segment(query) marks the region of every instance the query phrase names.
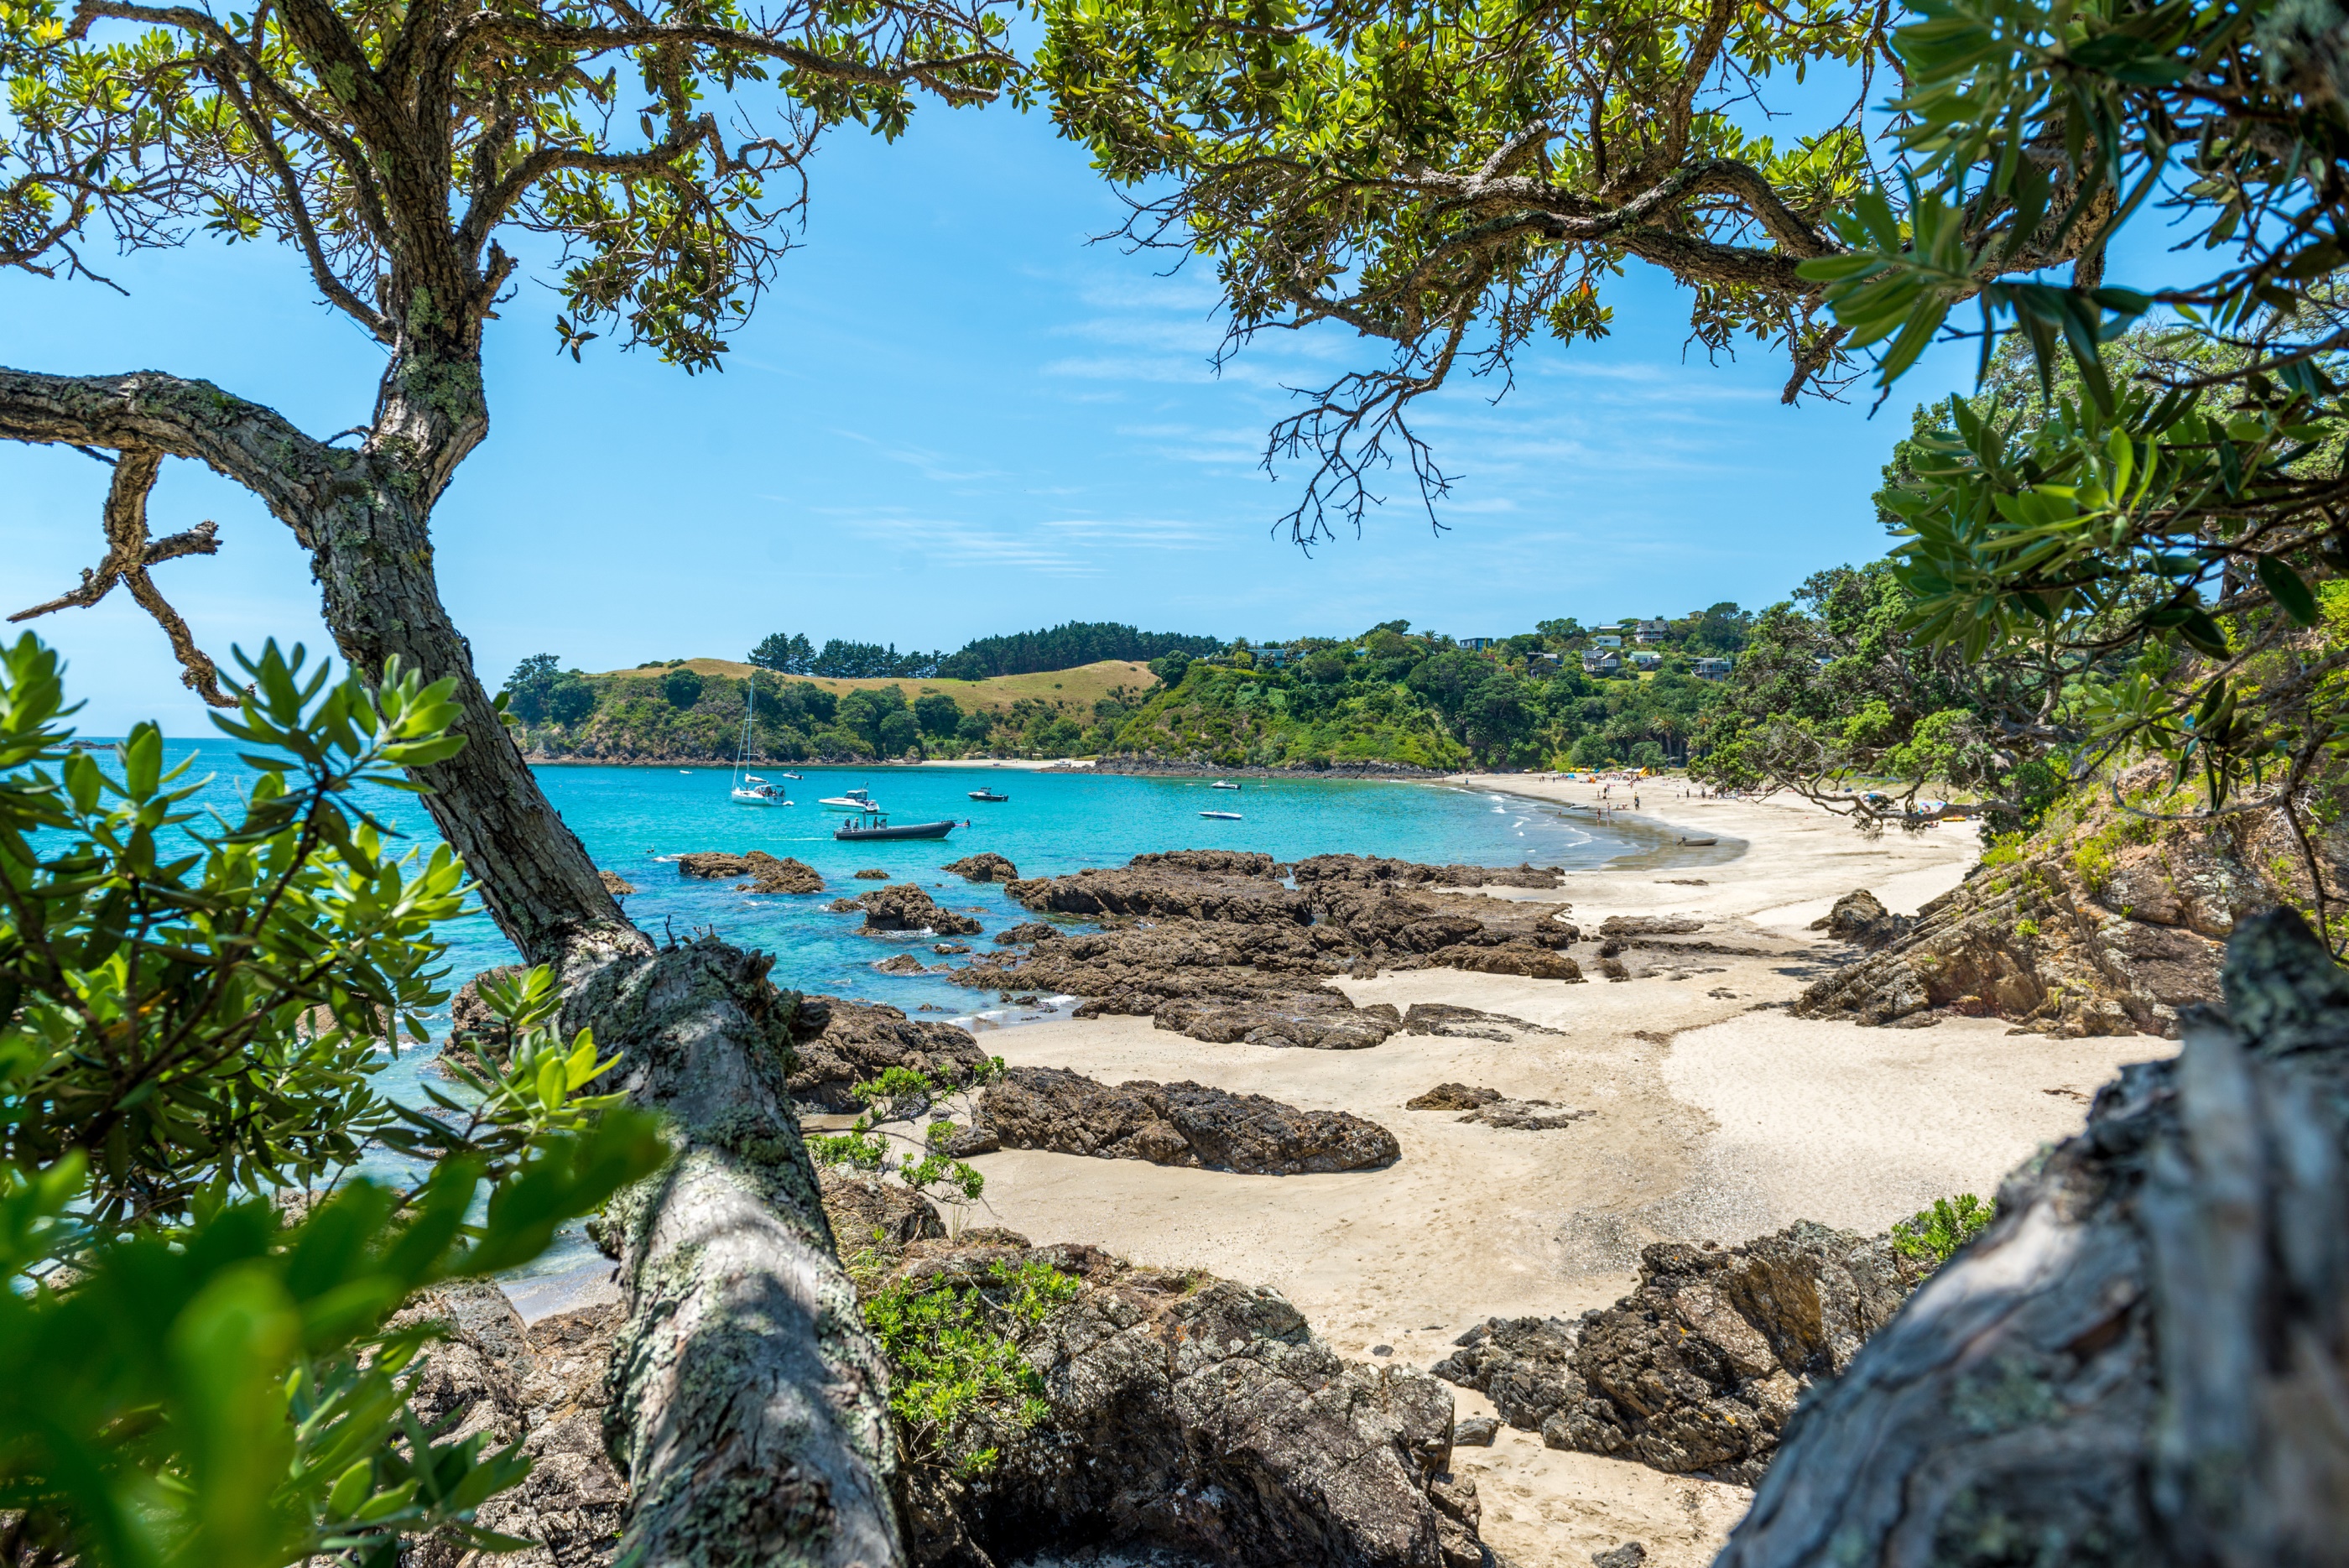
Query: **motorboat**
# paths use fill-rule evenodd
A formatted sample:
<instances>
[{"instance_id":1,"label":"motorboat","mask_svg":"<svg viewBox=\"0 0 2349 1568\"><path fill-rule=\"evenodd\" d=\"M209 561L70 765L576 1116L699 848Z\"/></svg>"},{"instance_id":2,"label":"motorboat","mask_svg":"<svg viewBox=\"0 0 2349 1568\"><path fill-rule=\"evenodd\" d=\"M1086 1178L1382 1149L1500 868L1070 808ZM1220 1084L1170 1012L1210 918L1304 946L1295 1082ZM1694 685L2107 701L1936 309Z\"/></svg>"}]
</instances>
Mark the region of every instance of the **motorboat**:
<instances>
[{"instance_id":1,"label":"motorboat","mask_svg":"<svg viewBox=\"0 0 2349 1568\"><path fill-rule=\"evenodd\" d=\"M1241 813L1206 810L1197 814L1203 818L1237 821L1243 820Z\"/></svg>"},{"instance_id":2,"label":"motorboat","mask_svg":"<svg viewBox=\"0 0 2349 1568\"><path fill-rule=\"evenodd\" d=\"M1223 780L1213 781L1209 787L1216 789L1237 791L1244 787L1237 782Z\"/></svg>"},{"instance_id":3,"label":"motorboat","mask_svg":"<svg viewBox=\"0 0 2349 1568\"><path fill-rule=\"evenodd\" d=\"M861 824L854 820L843 821L833 832L834 840L910 839L943 839L958 825L951 819L926 823L892 826L885 816Z\"/></svg>"},{"instance_id":4,"label":"motorboat","mask_svg":"<svg viewBox=\"0 0 2349 1568\"><path fill-rule=\"evenodd\" d=\"M818 803L826 807L877 814L881 808L873 800L867 789L859 788L846 791L838 796L823 798Z\"/></svg>"},{"instance_id":5,"label":"motorboat","mask_svg":"<svg viewBox=\"0 0 2349 1568\"><path fill-rule=\"evenodd\" d=\"M1678 840L1679 846L1695 847L1717 846L1718 840L1714 837L1683 837Z\"/></svg>"},{"instance_id":6,"label":"motorboat","mask_svg":"<svg viewBox=\"0 0 2349 1568\"><path fill-rule=\"evenodd\" d=\"M989 803L1007 803L1010 797L1006 794L996 793L984 788L968 792L968 798L975 801Z\"/></svg>"},{"instance_id":7,"label":"motorboat","mask_svg":"<svg viewBox=\"0 0 2349 1568\"><path fill-rule=\"evenodd\" d=\"M748 772L750 744L755 711L756 688L754 683L746 682L746 715L730 790L730 798L737 804L762 806L788 806L792 804L782 788L762 777Z\"/></svg>"}]
</instances>

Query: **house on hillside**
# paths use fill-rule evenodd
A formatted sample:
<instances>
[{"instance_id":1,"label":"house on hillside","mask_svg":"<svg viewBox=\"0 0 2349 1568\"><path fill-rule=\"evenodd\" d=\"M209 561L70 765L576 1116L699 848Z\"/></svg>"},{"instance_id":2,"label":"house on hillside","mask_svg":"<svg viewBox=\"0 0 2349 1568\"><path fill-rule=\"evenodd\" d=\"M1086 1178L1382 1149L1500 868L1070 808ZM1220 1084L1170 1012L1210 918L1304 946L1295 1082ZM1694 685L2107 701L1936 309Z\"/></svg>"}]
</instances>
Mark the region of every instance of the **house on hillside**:
<instances>
[{"instance_id":1,"label":"house on hillside","mask_svg":"<svg viewBox=\"0 0 2349 1568\"><path fill-rule=\"evenodd\" d=\"M1584 654L1582 662L1585 672L1593 676L1610 677L1619 675L1622 668L1621 655L1613 651L1603 649L1594 649Z\"/></svg>"},{"instance_id":2,"label":"house on hillside","mask_svg":"<svg viewBox=\"0 0 2349 1568\"><path fill-rule=\"evenodd\" d=\"M1279 669L1295 657L1295 650L1288 645L1261 645L1255 649L1256 665L1259 669Z\"/></svg>"},{"instance_id":3,"label":"house on hillside","mask_svg":"<svg viewBox=\"0 0 2349 1568\"><path fill-rule=\"evenodd\" d=\"M1661 641L1668 631L1668 623L1661 619L1641 619L1635 624L1635 639L1641 644L1650 644Z\"/></svg>"},{"instance_id":4,"label":"house on hillside","mask_svg":"<svg viewBox=\"0 0 2349 1568\"><path fill-rule=\"evenodd\" d=\"M1600 635L1590 638L1590 646L1595 649L1615 649L1622 648L1622 638L1619 635Z\"/></svg>"},{"instance_id":5,"label":"house on hillside","mask_svg":"<svg viewBox=\"0 0 2349 1568\"><path fill-rule=\"evenodd\" d=\"M1528 666L1546 665L1554 668L1562 667L1565 655L1553 651L1537 651L1528 657Z\"/></svg>"},{"instance_id":6,"label":"house on hillside","mask_svg":"<svg viewBox=\"0 0 2349 1568\"><path fill-rule=\"evenodd\" d=\"M1713 680L1727 680L1733 669L1733 659L1728 657L1704 657L1692 661L1692 673L1699 679Z\"/></svg>"},{"instance_id":7,"label":"house on hillside","mask_svg":"<svg viewBox=\"0 0 2349 1568\"><path fill-rule=\"evenodd\" d=\"M1495 648L1503 639L1486 637L1472 637L1459 639L1458 646L1463 649L1473 651L1485 651Z\"/></svg>"},{"instance_id":8,"label":"house on hillside","mask_svg":"<svg viewBox=\"0 0 2349 1568\"><path fill-rule=\"evenodd\" d=\"M1655 670L1661 664L1661 656L1652 651L1637 651L1630 654L1630 661L1634 668L1642 671Z\"/></svg>"}]
</instances>

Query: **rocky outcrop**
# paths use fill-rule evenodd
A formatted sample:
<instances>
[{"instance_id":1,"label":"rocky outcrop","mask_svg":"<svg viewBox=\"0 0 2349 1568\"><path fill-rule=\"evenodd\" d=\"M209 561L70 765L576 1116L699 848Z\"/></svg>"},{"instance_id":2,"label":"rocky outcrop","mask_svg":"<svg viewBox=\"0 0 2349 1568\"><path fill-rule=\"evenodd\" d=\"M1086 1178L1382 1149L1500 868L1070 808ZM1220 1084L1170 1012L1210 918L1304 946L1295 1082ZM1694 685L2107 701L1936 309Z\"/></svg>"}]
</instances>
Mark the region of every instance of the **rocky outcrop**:
<instances>
[{"instance_id":1,"label":"rocky outcrop","mask_svg":"<svg viewBox=\"0 0 2349 1568\"><path fill-rule=\"evenodd\" d=\"M1763 1472L1805 1388L1844 1371L1867 1338L1898 1311L1917 1276L1893 1254L1889 1237L1865 1238L1805 1221L1727 1251L1660 1242L1643 1250L1638 1289L1609 1309L1588 1313L1574 1325L1553 1319L1492 1320L1461 1336L1461 1351L1433 1369L1436 1376L1486 1392L1511 1425L1540 1432L1546 1446L1634 1459L1658 1469L1750 1483Z\"/></svg>"},{"instance_id":2,"label":"rocky outcrop","mask_svg":"<svg viewBox=\"0 0 2349 1568\"><path fill-rule=\"evenodd\" d=\"M1019 877L1015 863L996 852L980 852L945 866L942 869L962 877L968 881L978 883L999 882L1008 883L1019 880Z\"/></svg>"},{"instance_id":3,"label":"rocky outcrop","mask_svg":"<svg viewBox=\"0 0 2349 1568\"><path fill-rule=\"evenodd\" d=\"M2285 823L2271 810L2197 823L2153 821L2112 805L2109 789L2095 785L2082 805L2061 811L2015 854L1977 870L1959 888L1925 905L1910 927L1880 950L1811 985L1794 1005L1795 1015L1889 1025L1938 1013L2003 1017L2035 1031L2067 1037L2137 1033L2177 1037L2180 1008L2218 996L2223 940L2248 915L2302 897L2302 857ZM2164 799L2165 773L2151 764L2121 774L2116 788L2134 805L2156 814L2191 811L2195 802ZM2327 834L2317 846L2335 878L2343 872L2338 834Z\"/></svg>"},{"instance_id":4,"label":"rocky outcrop","mask_svg":"<svg viewBox=\"0 0 2349 1568\"><path fill-rule=\"evenodd\" d=\"M707 879L747 877L738 889L776 894L800 894L823 891L823 878L814 868L794 858L776 857L756 850L740 855L722 852L699 852L679 855L677 863L680 876Z\"/></svg>"},{"instance_id":5,"label":"rocky outcrop","mask_svg":"<svg viewBox=\"0 0 2349 1568\"><path fill-rule=\"evenodd\" d=\"M1061 1068L1019 1067L984 1091L976 1117L1003 1146L1258 1175L1286 1175L1371 1168L1392 1163L1401 1155L1397 1139L1383 1127L1344 1112L1301 1110L1259 1096L1234 1094L1194 1083L1133 1081L1112 1086Z\"/></svg>"},{"instance_id":6,"label":"rocky outcrop","mask_svg":"<svg viewBox=\"0 0 2349 1568\"><path fill-rule=\"evenodd\" d=\"M1018 1333L1017 1346L1039 1387L1032 1422L981 1417L911 1461L905 1508L916 1568L986 1568L1081 1552L1156 1562L1212 1563L1236 1568L1491 1568L1495 1561L1478 1540L1479 1505L1473 1483L1451 1475L1452 1397L1426 1374L1345 1363L1312 1335L1301 1315L1278 1293L1189 1272L1134 1268L1091 1246L1032 1246L1013 1232L981 1230L955 1241L913 1240L895 1272L867 1288L974 1293L1007 1302L1018 1269L1049 1268L1073 1283L1073 1296Z\"/></svg>"},{"instance_id":7,"label":"rocky outcrop","mask_svg":"<svg viewBox=\"0 0 2349 1568\"><path fill-rule=\"evenodd\" d=\"M871 967L881 972L902 975L923 974L926 971L921 960L910 953L899 953L875 962Z\"/></svg>"},{"instance_id":8,"label":"rocky outcrop","mask_svg":"<svg viewBox=\"0 0 2349 1568\"><path fill-rule=\"evenodd\" d=\"M854 1085L895 1066L907 1067L947 1082L962 1082L988 1058L970 1033L949 1024L913 1021L896 1008L826 997L802 999L788 1088L795 1103L825 1112L850 1113L863 1108L851 1092Z\"/></svg>"},{"instance_id":9,"label":"rocky outcrop","mask_svg":"<svg viewBox=\"0 0 2349 1568\"><path fill-rule=\"evenodd\" d=\"M993 940L997 944L1009 946L1028 945L1061 935L1061 929L1048 922L1030 921L1019 923L998 933Z\"/></svg>"},{"instance_id":10,"label":"rocky outcrop","mask_svg":"<svg viewBox=\"0 0 2349 1568\"><path fill-rule=\"evenodd\" d=\"M1524 1033L1557 1034L1558 1031L1508 1015L1493 1013L1472 1008L1441 1003L1412 1003L1402 1015L1403 1033L1454 1038L1476 1038L1506 1043Z\"/></svg>"},{"instance_id":11,"label":"rocky outcrop","mask_svg":"<svg viewBox=\"0 0 2349 1568\"><path fill-rule=\"evenodd\" d=\"M852 879L860 880L886 881L891 874L884 868L864 868L852 873Z\"/></svg>"},{"instance_id":12,"label":"rocky outcrop","mask_svg":"<svg viewBox=\"0 0 2349 1568\"><path fill-rule=\"evenodd\" d=\"M943 1239L947 1231L934 1204L899 1181L827 1167L818 1167L823 1204L832 1228L838 1253L854 1275L894 1267L903 1261L907 1245L917 1241Z\"/></svg>"},{"instance_id":13,"label":"rocky outcrop","mask_svg":"<svg viewBox=\"0 0 2349 1568\"><path fill-rule=\"evenodd\" d=\"M1826 931L1833 939L1873 950L1885 947L1903 935L1913 922L1909 919L1891 913L1871 892L1860 888L1837 899L1827 916L1811 923L1810 929Z\"/></svg>"},{"instance_id":14,"label":"rocky outcrop","mask_svg":"<svg viewBox=\"0 0 2349 1568\"><path fill-rule=\"evenodd\" d=\"M1209 1043L1244 1043L1269 1047L1322 1050L1358 1050L1378 1046L1401 1026L1400 1017L1390 1004L1356 1008L1341 993L1327 989L1246 1001L1180 998L1161 1002L1151 1013L1154 1026Z\"/></svg>"},{"instance_id":15,"label":"rocky outcrop","mask_svg":"<svg viewBox=\"0 0 2349 1568\"><path fill-rule=\"evenodd\" d=\"M1694 934L1705 929L1703 919L1692 916L1610 916L1601 922L1599 933L1602 938L1616 938Z\"/></svg>"},{"instance_id":16,"label":"rocky outcrop","mask_svg":"<svg viewBox=\"0 0 2349 1568\"><path fill-rule=\"evenodd\" d=\"M1488 867L1462 865L1427 865L1377 857L1336 854L1309 857L1288 867L1299 888L1345 884L1364 888L1402 888L1434 887L1464 888L1494 886L1551 889L1562 885L1565 868L1555 867Z\"/></svg>"},{"instance_id":17,"label":"rocky outcrop","mask_svg":"<svg viewBox=\"0 0 2349 1568\"><path fill-rule=\"evenodd\" d=\"M826 908L835 913L864 912L864 930L869 933L926 930L942 936L978 934L984 927L977 919L938 906L917 883L896 884L853 898L841 898Z\"/></svg>"},{"instance_id":18,"label":"rocky outcrop","mask_svg":"<svg viewBox=\"0 0 2349 1568\"><path fill-rule=\"evenodd\" d=\"M1193 864L1201 852L1189 852L1179 860L1174 856L1140 856L1127 867L1091 869L1059 877L1024 879L1008 884L1005 890L1013 900L1034 911L1095 917L1118 915L1247 924L1309 924L1314 915L1309 895L1288 888L1271 876L1269 857L1228 857L1235 861L1263 861L1264 869L1199 869Z\"/></svg>"},{"instance_id":19,"label":"rocky outcrop","mask_svg":"<svg viewBox=\"0 0 2349 1568\"><path fill-rule=\"evenodd\" d=\"M489 1007L480 992L484 981L509 982L524 972L521 965L498 965L477 972L460 988L450 1002L450 1033L443 1047L444 1053L474 1068L504 1062L512 1045L511 1030Z\"/></svg>"},{"instance_id":20,"label":"rocky outcrop","mask_svg":"<svg viewBox=\"0 0 2349 1568\"><path fill-rule=\"evenodd\" d=\"M616 898L633 895L637 891L636 888L616 874L608 870L599 869L597 875L605 888Z\"/></svg>"},{"instance_id":21,"label":"rocky outcrop","mask_svg":"<svg viewBox=\"0 0 2349 1568\"><path fill-rule=\"evenodd\" d=\"M1512 1100L1487 1087L1445 1083L1404 1103L1407 1109L1451 1110L1466 1112L1456 1119L1519 1130L1553 1130L1565 1127L1595 1113L1565 1107L1547 1100Z\"/></svg>"},{"instance_id":22,"label":"rocky outcrop","mask_svg":"<svg viewBox=\"0 0 2349 1568\"><path fill-rule=\"evenodd\" d=\"M624 1310L615 1303L549 1316L527 1326L494 1283L473 1282L429 1289L400 1312L394 1326L439 1324L447 1336L426 1350L412 1407L426 1427L455 1416L441 1442L482 1434L492 1449L518 1441L532 1468L518 1486L487 1500L475 1517L477 1526L535 1543L496 1561L520 1568L601 1568L613 1561L628 1501L627 1486L606 1455L602 1432L605 1369ZM480 1562L474 1549L462 1542L436 1536L414 1545L401 1559L410 1568L459 1568Z\"/></svg>"}]
</instances>

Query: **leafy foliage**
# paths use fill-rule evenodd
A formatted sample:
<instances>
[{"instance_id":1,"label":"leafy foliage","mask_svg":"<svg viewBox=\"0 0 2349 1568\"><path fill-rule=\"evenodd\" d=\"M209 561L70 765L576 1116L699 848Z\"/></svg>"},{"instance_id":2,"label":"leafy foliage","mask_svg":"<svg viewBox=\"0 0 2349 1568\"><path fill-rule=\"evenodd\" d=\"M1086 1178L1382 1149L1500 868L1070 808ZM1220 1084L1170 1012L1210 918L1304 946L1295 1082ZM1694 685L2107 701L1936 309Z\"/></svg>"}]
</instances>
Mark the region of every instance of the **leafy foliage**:
<instances>
[{"instance_id":1,"label":"leafy foliage","mask_svg":"<svg viewBox=\"0 0 2349 1568\"><path fill-rule=\"evenodd\" d=\"M1938 1268L1990 1225L1995 1216L1995 1208L1970 1192L1950 1199L1937 1199L1930 1208L1892 1226L1892 1245L1898 1255Z\"/></svg>"},{"instance_id":2,"label":"leafy foliage","mask_svg":"<svg viewBox=\"0 0 2349 1568\"><path fill-rule=\"evenodd\" d=\"M968 1477L990 1469L1000 1455L997 1441L1033 1426L1046 1412L1042 1377L1020 1353L1018 1335L1079 1294L1080 1283L1042 1262L992 1262L985 1282L956 1282L941 1276L917 1282L892 1281L865 1298L862 1314L892 1365L891 1408L908 1444L916 1454L952 1454L957 1469Z\"/></svg>"},{"instance_id":3,"label":"leafy foliage","mask_svg":"<svg viewBox=\"0 0 2349 1568\"><path fill-rule=\"evenodd\" d=\"M491 996L519 1040L501 1077L467 1080L471 1104L433 1090L441 1116L392 1103L371 1082L419 1009L442 999L432 923L456 912L462 872L445 852L392 860L355 786L413 787L388 770L453 753L448 687L390 669L373 685L265 648L237 719L216 719L261 773L236 823L201 824L152 725L139 725L119 749L119 778L69 744L56 655L27 635L0 662L0 1511L21 1548L122 1568L184 1563L266 1568L305 1561L390 1563L405 1540L438 1529L492 1551L517 1545L470 1523L481 1502L521 1479L528 1460L420 1427L407 1401L429 1328L385 1330L392 1313L419 1287L517 1266L664 1157L652 1121L584 1090L606 1068L589 1036L556 1039L553 980L543 969ZM425 1163L405 1187L352 1175L365 1140ZM289 1186L309 1189L298 1223L267 1195Z\"/></svg>"},{"instance_id":4,"label":"leafy foliage","mask_svg":"<svg viewBox=\"0 0 2349 1568\"><path fill-rule=\"evenodd\" d=\"M1124 624L1070 622L1049 629L974 639L941 660L931 673L938 677L970 680L1071 669L1104 660L1149 661L1177 653L1198 657L1219 652L1225 645L1214 637L1143 631Z\"/></svg>"},{"instance_id":5,"label":"leafy foliage","mask_svg":"<svg viewBox=\"0 0 2349 1568\"><path fill-rule=\"evenodd\" d=\"M817 1136L809 1146L816 1164L870 1172L892 1171L910 1189L949 1206L957 1230L963 1210L980 1199L985 1187L982 1173L947 1151L955 1135L971 1123L971 1096L1005 1075L1004 1059L994 1056L967 1074L934 1077L913 1068L891 1067L876 1078L858 1083L851 1091L865 1107L847 1132ZM949 1112L962 1108L965 1119L958 1123ZM950 1114L938 1114L943 1103Z\"/></svg>"}]
</instances>

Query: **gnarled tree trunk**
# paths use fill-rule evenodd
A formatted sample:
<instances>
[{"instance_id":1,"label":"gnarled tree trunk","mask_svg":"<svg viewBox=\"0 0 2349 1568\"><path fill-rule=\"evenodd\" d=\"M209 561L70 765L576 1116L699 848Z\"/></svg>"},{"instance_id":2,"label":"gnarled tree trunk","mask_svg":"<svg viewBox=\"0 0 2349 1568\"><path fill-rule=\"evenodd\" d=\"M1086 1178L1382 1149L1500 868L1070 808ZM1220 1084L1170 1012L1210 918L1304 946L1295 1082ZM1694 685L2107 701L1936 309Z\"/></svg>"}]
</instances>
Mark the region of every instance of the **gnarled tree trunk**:
<instances>
[{"instance_id":1,"label":"gnarled tree trunk","mask_svg":"<svg viewBox=\"0 0 2349 1568\"><path fill-rule=\"evenodd\" d=\"M468 745L451 760L420 771L427 809L479 883L486 906L528 961L554 965L571 995L570 1022L593 1024L638 1103L667 1113L679 1153L670 1168L627 1199L623 1267L630 1301L607 1430L636 1501L626 1541L648 1565L786 1563L882 1568L905 1558L894 1502L895 1455L881 1367L836 1257L783 1083L789 1005L765 980L767 961L713 940L661 950L627 922L506 733L436 590L429 511L460 459L488 429L476 358L467 345L400 346L385 378L374 427L359 451L316 442L273 411L199 382L150 372L80 379L0 369L0 438L199 460L260 497L311 553L329 625L347 660L375 675L394 657L429 680L453 677ZM143 457L132 476L152 483Z\"/></svg>"},{"instance_id":2,"label":"gnarled tree trunk","mask_svg":"<svg viewBox=\"0 0 2349 1568\"><path fill-rule=\"evenodd\" d=\"M2085 1132L2009 1178L1993 1228L1934 1276L1795 1424L1715 1568L1792 1568L1802 1565L2171 1564L2203 1568L2349 1563L2349 981L2296 915L2280 909L2239 927L2226 965L2227 1015L2189 1011L2176 1061L2132 1066L2097 1096Z\"/></svg>"}]
</instances>

